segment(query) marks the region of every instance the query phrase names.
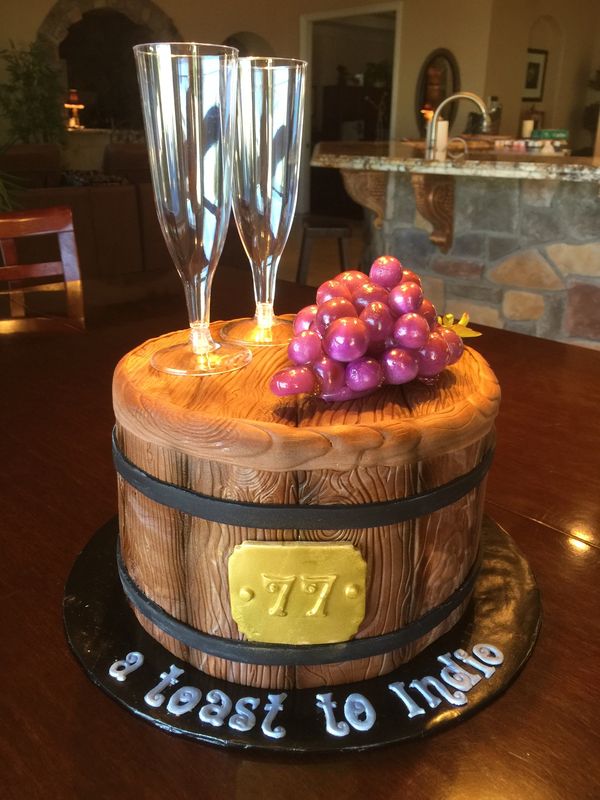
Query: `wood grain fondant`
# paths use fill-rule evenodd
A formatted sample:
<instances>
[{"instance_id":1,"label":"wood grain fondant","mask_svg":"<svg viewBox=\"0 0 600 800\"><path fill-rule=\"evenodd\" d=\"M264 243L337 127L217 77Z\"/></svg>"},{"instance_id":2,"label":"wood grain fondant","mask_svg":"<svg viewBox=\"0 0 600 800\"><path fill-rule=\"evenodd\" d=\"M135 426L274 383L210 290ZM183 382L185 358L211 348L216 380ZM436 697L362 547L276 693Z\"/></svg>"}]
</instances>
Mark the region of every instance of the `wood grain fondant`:
<instances>
[{"instance_id":1,"label":"wood grain fondant","mask_svg":"<svg viewBox=\"0 0 600 800\"><path fill-rule=\"evenodd\" d=\"M469 348L459 363L445 371L435 389L416 382L402 387L388 387L366 398L348 403L328 404L314 397L277 398L268 391L269 376L287 362L285 348L256 349L251 364L239 372L204 378L183 378L157 373L149 364L151 353L162 345L160 339L148 341L124 357L115 370L113 397L119 443L127 458L157 478L206 494L233 500L277 504L358 504L408 496L443 484L473 469L493 441L493 425L500 399L499 385L485 360ZM477 554L484 497L483 483L454 504L427 516L397 525L364 530L330 531L260 530L210 523L155 503L119 479L119 505L122 552L127 569L143 591L175 617L207 633L236 639L243 638L231 616L227 578L227 561L234 547L245 540L350 541L360 550L368 565L366 614L357 636L368 637L400 628L443 601L463 582ZM450 618L416 643L387 655L326 666L294 667L264 667L240 664L208 656L173 641L138 614L141 624L172 653L219 678L265 688L306 687L365 679L387 672L409 659L454 624L463 612L459 607Z\"/></svg>"}]
</instances>

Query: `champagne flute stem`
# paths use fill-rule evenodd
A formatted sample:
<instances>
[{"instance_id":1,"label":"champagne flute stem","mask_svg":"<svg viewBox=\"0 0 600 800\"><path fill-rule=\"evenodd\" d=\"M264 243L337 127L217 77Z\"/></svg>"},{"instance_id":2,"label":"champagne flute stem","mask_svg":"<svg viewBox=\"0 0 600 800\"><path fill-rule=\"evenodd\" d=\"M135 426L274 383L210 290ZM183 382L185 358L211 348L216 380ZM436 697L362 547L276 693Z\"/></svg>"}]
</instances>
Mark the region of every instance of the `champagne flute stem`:
<instances>
[{"instance_id":1,"label":"champagne flute stem","mask_svg":"<svg viewBox=\"0 0 600 800\"><path fill-rule=\"evenodd\" d=\"M273 307L275 292L276 277L280 258L280 256L272 256L263 264L258 268L253 269L254 292L256 305L255 316L256 322L259 328L264 329L269 329L273 327L274 314Z\"/></svg>"},{"instance_id":2,"label":"champagne flute stem","mask_svg":"<svg viewBox=\"0 0 600 800\"><path fill-rule=\"evenodd\" d=\"M257 302L255 316L257 326L261 329L268 329L272 328L274 315L273 308L273 303L269 303Z\"/></svg>"},{"instance_id":3,"label":"champagne flute stem","mask_svg":"<svg viewBox=\"0 0 600 800\"><path fill-rule=\"evenodd\" d=\"M192 350L195 355L203 355L215 349L215 344L210 332L209 326L205 323L197 322L190 323L190 342Z\"/></svg>"},{"instance_id":4,"label":"champagne flute stem","mask_svg":"<svg viewBox=\"0 0 600 800\"><path fill-rule=\"evenodd\" d=\"M193 279L184 281L184 287L190 327L190 342L192 350L196 355L203 355L215 349L216 345L211 335L209 322L210 294L211 287L207 269L202 269L199 275L194 275Z\"/></svg>"}]
</instances>

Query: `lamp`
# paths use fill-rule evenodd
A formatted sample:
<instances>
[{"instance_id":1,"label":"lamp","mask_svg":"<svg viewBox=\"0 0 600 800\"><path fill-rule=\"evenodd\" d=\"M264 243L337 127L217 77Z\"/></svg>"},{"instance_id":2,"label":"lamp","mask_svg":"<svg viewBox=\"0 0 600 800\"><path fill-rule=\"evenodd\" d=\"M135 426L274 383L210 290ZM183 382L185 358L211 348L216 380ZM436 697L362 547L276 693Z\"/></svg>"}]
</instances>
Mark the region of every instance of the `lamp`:
<instances>
[{"instance_id":1,"label":"lamp","mask_svg":"<svg viewBox=\"0 0 600 800\"><path fill-rule=\"evenodd\" d=\"M81 102L76 89L69 89L68 101L64 103L64 107L69 110L69 115L67 127L70 129L79 129L85 126L80 125L79 116L79 110L85 108L85 105Z\"/></svg>"}]
</instances>

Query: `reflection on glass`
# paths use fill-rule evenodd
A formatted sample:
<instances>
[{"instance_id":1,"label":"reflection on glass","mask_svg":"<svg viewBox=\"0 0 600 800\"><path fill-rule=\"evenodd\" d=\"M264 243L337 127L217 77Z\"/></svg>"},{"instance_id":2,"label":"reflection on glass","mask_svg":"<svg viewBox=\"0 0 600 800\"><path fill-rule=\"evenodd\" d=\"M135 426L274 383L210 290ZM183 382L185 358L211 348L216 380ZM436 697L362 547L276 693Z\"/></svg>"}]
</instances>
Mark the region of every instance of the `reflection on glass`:
<instances>
[{"instance_id":1,"label":"reflection on glass","mask_svg":"<svg viewBox=\"0 0 600 800\"><path fill-rule=\"evenodd\" d=\"M593 541L593 534L583 526L578 525L571 528L569 532L570 534L568 541L573 550L579 553L584 553L590 550L590 544L588 543Z\"/></svg>"},{"instance_id":2,"label":"reflection on glass","mask_svg":"<svg viewBox=\"0 0 600 800\"><path fill-rule=\"evenodd\" d=\"M577 552L582 553L586 552L590 550L590 545L583 541L575 537L569 537L568 541L570 546Z\"/></svg>"},{"instance_id":3,"label":"reflection on glass","mask_svg":"<svg viewBox=\"0 0 600 800\"><path fill-rule=\"evenodd\" d=\"M234 168L234 213L239 233L252 269L256 309L254 318L229 322L222 330L223 339L254 345L286 344L292 336L291 322L274 316L273 306L278 265L290 232L297 200L301 148L306 62L272 58L241 58L239 62L239 77Z\"/></svg>"},{"instance_id":4,"label":"reflection on glass","mask_svg":"<svg viewBox=\"0 0 600 800\"><path fill-rule=\"evenodd\" d=\"M151 364L158 370L174 374L199 375L226 372L239 368L249 362L251 355L248 349L213 341L209 326L211 282L225 241L231 208L231 177L237 77L237 51L231 48L191 43L138 44L134 49L140 87L157 214L166 244L184 286L190 325L189 343L180 343L180 334L165 337L167 347L154 353Z\"/></svg>"}]
</instances>

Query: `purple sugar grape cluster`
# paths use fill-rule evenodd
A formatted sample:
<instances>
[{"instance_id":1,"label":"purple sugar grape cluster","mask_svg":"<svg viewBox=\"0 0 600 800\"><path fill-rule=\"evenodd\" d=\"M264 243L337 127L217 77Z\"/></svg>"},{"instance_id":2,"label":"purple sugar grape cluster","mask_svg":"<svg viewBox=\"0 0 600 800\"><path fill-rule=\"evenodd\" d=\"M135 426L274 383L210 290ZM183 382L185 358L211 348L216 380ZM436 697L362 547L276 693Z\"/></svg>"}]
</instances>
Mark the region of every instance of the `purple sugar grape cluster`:
<instances>
[{"instance_id":1,"label":"purple sugar grape cluster","mask_svg":"<svg viewBox=\"0 0 600 800\"><path fill-rule=\"evenodd\" d=\"M438 324L435 307L424 297L420 278L393 256L381 256L372 263L368 278L363 272L352 270L341 273L317 288L316 304L305 307L296 315L293 328L294 336L288 345L288 355L293 364L275 373L270 382L271 391L279 396L307 393L317 395L328 401L340 401L366 396L385 384L399 385L418 379L430 383L445 367L458 361L464 350L462 339L453 331Z\"/></svg>"}]
</instances>

